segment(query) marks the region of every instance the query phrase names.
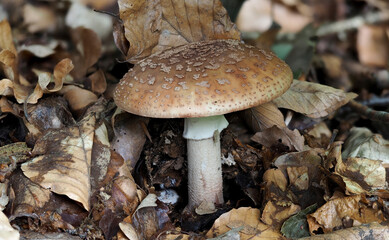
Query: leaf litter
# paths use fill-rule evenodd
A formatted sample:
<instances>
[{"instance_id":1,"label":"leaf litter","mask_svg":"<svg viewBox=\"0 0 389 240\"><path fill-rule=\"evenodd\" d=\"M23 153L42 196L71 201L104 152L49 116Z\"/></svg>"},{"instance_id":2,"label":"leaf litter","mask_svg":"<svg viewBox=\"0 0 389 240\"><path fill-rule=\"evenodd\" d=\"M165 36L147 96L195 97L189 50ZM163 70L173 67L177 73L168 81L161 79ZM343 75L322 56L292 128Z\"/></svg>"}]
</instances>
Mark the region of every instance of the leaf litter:
<instances>
[{"instance_id":1,"label":"leaf litter","mask_svg":"<svg viewBox=\"0 0 389 240\"><path fill-rule=\"evenodd\" d=\"M0 21L0 159L0 205L2 209L0 238L34 237L78 239L276 239L319 236L331 238L364 236L367 231L376 236L388 237L386 229L389 193L387 187L388 130L386 125L381 125L364 118L378 115L384 120L387 109L374 99L385 100L388 83L382 71L387 71L388 55L375 50L374 45L388 48L387 25L371 26L356 26L357 31L349 30L342 41L332 35L324 36L320 29L325 20L341 24L352 16L340 11L337 19L330 17L334 9L354 9L354 14L369 11L374 7L378 11L386 12L369 0L358 4L345 2L320 5L298 1L277 1L274 14L262 13L269 24L273 20L280 23L280 28L262 26L260 38L246 39L227 15L232 9L225 9L220 1L153 1L85 1L69 4L50 2L31 3L5 0L0 6L8 12L8 19ZM168 48L194 42L215 39L242 39L247 43L276 50L280 46L288 46L289 51L281 53L291 65L297 78L286 93L273 101L237 114L228 114L229 127L222 133L223 176L225 183L225 205L195 216L184 214L187 192L185 141L182 137L183 119L150 119L116 111L111 97L114 86L133 65L150 55ZM314 24L307 27L291 28L278 12L282 11ZM102 13L94 13L89 5L104 11L118 11L115 27L111 27L112 19ZM370 99L368 111L360 116L353 111L361 103ZM242 11L260 11L256 8L242 7ZM244 29L244 20L238 18L238 26ZM292 40L282 34L291 31ZM128 63L119 63L114 59L125 59ZM18 7L24 11L15 12Z\"/></svg>"}]
</instances>

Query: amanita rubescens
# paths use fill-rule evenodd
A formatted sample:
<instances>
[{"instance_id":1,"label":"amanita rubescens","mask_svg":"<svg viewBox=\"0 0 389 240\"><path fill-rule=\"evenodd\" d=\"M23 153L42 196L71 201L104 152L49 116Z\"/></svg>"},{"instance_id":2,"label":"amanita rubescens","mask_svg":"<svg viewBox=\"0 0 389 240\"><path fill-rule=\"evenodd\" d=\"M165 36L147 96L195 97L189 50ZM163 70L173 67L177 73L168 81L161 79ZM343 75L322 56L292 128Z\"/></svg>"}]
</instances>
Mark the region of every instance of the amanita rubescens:
<instances>
[{"instance_id":1,"label":"amanita rubescens","mask_svg":"<svg viewBox=\"0 0 389 240\"><path fill-rule=\"evenodd\" d=\"M278 58L272 53L242 43L236 40L214 40L212 41L191 43L155 54L141 61L125 75L116 88L114 96L115 102L121 109L138 115L156 118L185 118L185 127L183 136L187 139L189 208L193 209L203 203L223 204L223 197L220 142L219 134L228 124L223 114L245 109L268 102L284 93L289 87L293 79L291 71L287 64Z\"/></svg>"}]
</instances>

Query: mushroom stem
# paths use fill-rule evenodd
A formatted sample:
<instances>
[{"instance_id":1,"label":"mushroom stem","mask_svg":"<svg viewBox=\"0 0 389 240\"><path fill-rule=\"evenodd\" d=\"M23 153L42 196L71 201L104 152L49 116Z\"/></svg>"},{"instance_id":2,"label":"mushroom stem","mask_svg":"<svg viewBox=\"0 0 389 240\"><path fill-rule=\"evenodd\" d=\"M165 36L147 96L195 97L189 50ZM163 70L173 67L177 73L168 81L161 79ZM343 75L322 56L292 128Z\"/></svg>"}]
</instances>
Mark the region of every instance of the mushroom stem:
<instances>
[{"instance_id":1,"label":"mushroom stem","mask_svg":"<svg viewBox=\"0 0 389 240\"><path fill-rule=\"evenodd\" d=\"M187 140L188 170L188 190L189 200L188 207L192 210L203 203L209 203L217 205L223 204L223 192L222 169L221 162L220 133L228 124L223 115L210 117L185 119L185 125L184 136Z\"/></svg>"}]
</instances>

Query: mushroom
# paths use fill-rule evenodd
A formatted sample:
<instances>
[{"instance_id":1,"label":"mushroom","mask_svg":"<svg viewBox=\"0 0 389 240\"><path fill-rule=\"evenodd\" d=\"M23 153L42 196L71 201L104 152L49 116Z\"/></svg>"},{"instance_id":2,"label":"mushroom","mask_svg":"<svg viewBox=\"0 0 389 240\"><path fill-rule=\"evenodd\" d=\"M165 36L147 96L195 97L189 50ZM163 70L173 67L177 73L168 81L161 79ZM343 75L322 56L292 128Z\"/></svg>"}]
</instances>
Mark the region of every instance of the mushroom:
<instances>
[{"instance_id":1,"label":"mushroom","mask_svg":"<svg viewBox=\"0 0 389 240\"><path fill-rule=\"evenodd\" d=\"M223 189L221 163L220 132L229 124L222 114L242 110L268 102L284 93L290 86L293 78L292 73L287 64L272 53L244 44L238 40L228 40L215 40L203 42L196 42L170 49L152 55L141 61L125 75L115 89L114 99L118 107L134 114L156 118L185 118L183 137L187 139L188 175L188 207L192 210L202 204L223 205Z\"/></svg>"}]
</instances>

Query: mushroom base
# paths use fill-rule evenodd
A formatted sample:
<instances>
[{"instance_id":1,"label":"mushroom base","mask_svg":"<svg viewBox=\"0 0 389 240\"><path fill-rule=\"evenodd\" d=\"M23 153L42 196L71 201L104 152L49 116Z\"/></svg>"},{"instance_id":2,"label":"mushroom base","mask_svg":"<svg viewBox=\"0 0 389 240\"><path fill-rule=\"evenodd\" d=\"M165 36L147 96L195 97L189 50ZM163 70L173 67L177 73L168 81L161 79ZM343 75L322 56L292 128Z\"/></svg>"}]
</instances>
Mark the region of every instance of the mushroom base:
<instances>
[{"instance_id":1,"label":"mushroom base","mask_svg":"<svg viewBox=\"0 0 389 240\"><path fill-rule=\"evenodd\" d=\"M223 204L223 190L222 171L221 160L220 137L219 131L217 129L212 137L200 140L187 139L188 157L188 190L189 200L188 207L192 210L203 203L211 203L217 205Z\"/></svg>"}]
</instances>

